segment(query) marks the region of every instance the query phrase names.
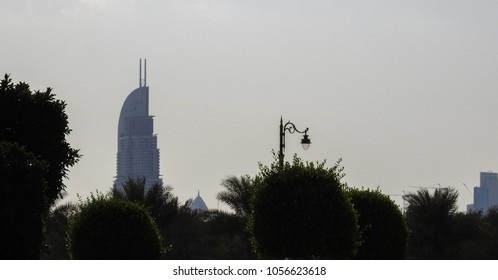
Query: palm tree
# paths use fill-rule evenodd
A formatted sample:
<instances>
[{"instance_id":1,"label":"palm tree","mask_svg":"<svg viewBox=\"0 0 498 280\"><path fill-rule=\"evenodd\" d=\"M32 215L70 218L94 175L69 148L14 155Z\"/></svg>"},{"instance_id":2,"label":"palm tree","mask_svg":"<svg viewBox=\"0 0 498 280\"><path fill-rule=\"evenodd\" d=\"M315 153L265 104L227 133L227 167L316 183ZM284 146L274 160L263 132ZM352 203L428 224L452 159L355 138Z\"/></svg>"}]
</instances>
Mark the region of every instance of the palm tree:
<instances>
[{"instance_id":1,"label":"palm tree","mask_svg":"<svg viewBox=\"0 0 498 280\"><path fill-rule=\"evenodd\" d=\"M119 189L115 187L111 189L111 194L113 198L124 199L135 202L139 203L144 204L145 190L145 177L138 177L136 178L129 178L123 185L123 191L117 190Z\"/></svg>"},{"instance_id":2,"label":"palm tree","mask_svg":"<svg viewBox=\"0 0 498 280\"><path fill-rule=\"evenodd\" d=\"M248 175L244 175L239 178L235 176L228 176L227 178L223 179L221 184L226 190L221 192L217 194L217 199L225 203L234 210L236 215L245 219L250 212L250 199L253 188L253 179Z\"/></svg>"},{"instance_id":3,"label":"palm tree","mask_svg":"<svg viewBox=\"0 0 498 280\"><path fill-rule=\"evenodd\" d=\"M58 204L51 208L45 225L46 229L45 236L45 247L42 252L41 259L69 259L69 256L67 248L67 240L66 240L69 221L72 215L77 211L78 207L76 204L69 202L62 204Z\"/></svg>"},{"instance_id":4,"label":"palm tree","mask_svg":"<svg viewBox=\"0 0 498 280\"><path fill-rule=\"evenodd\" d=\"M455 242L455 238L453 229L453 218L457 210L457 205L458 191L449 187L447 188L438 188L431 194L428 189L421 189L414 194L408 194L403 197L409 204L406 213L406 217L408 226L411 232L408 249L410 257L418 259L448 259L452 258Z\"/></svg>"}]
</instances>

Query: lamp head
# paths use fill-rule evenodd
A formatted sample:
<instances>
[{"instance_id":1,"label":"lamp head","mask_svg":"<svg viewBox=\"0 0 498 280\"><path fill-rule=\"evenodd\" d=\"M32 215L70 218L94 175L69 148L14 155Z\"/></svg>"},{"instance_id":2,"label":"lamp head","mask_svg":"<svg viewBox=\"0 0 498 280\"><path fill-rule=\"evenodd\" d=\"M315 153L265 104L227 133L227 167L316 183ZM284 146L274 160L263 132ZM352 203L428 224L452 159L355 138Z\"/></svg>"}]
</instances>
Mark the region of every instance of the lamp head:
<instances>
[{"instance_id":1,"label":"lamp head","mask_svg":"<svg viewBox=\"0 0 498 280\"><path fill-rule=\"evenodd\" d=\"M309 147L311 143L311 142L307 134L305 133L301 141L302 146L304 150L307 150Z\"/></svg>"}]
</instances>

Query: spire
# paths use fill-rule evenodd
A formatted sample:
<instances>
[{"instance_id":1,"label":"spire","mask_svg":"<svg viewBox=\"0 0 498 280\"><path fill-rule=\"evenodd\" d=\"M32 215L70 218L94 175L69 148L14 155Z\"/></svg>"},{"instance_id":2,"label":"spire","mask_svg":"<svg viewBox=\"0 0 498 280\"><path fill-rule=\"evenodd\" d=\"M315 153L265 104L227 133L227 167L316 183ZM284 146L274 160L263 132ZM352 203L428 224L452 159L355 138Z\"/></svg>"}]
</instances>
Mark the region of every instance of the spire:
<instances>
[{"instance_id":1,"label":"spire","mask_svg":"<svg viewBox=\"0 0 498 280\"><path fill-rule=\"evenodd\" d=\"M200 190L198 190L198 196L200 196Z\"/></svg>"},{"instance_id":2,"label":"spire","mask_svg":"<svg viewBox=\"0 0 498 280\"><path fill-rule=\"evenodd\" d=\"M146 85L146 67L147 69L146 59L144 59L144 76L142 79L142 60L140 57L139 62L139 87L145 87Z\"/></svg>"}]
</instances>

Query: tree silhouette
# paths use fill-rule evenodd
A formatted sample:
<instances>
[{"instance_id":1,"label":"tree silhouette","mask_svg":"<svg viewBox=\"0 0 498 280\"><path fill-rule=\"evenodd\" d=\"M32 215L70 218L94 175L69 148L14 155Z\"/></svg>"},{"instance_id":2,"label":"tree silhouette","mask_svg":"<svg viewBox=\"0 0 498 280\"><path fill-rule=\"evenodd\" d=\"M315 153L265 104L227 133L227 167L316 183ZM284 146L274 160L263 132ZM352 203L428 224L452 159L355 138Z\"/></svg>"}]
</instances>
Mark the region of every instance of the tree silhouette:
<instances>
[{"instance_id":1,"label":"tree silhouette","mask_svg":"<svg viewBox=\"0 0 498 280\"><path fill-rule=\"evenodd\" d=\"M48 202L45 198L44 194L47 187L47 183L45 179L47 167L46 163L16 143L12 143L0 141L0 255L0 259L37 259L39 255L43 238L43 223Z\"/></svg>"},{"instance_id":2,"label":"tree silhouette","mask_svg":"<svg viewBox=\"0 0 498 280\"><path fill-rule=\"evenodd\" d=\"M73 259L128 259L132 260L141 259L159 259L162 255L162 247L159 233L153 219L143 205L133 202L102 197L97 196L90 199L84 204L80 206L80 210L74 215L69 225L69 234L68 234L70 254Z\"/></svg>"},{"instance_id":3,"label":"tree silhouette","mask_svg":"<svg viewBox=\"0 0 498 280\"><path fill-rule=\"evenodd\" d=\"M236 215L243 218L246 218L250 212L250 201L251 195L253 188L253 181L249 175L244 175L239 178L235 176L228 176L227 178L223 179L221 184L226 190L219 192L217 196L217 199L225 203L233 210L234 210Z\"/></svg>"},{"instance_id":4,"label":"tree silhouette","mask_svg":"<svg viewBox=\"0 0 498 280\"><path fill-rule=\"evenodd\" d=\"M56 99L50 88L45 91L32 91L27 83L14 84L7 73L0 83L0 142L9 143L2 147L8 153L2 159L4 164L1 175L3 180L0 189L0 216L3 222L2 231L21 229L16 236L12 236L12 240L6 239L1 240L6 247L13 246L9 249L3 248L3 258L38 258L42 239L41 231L50 207L58 198L62 197L65 187L62 180L67 177L68 168L74 165L80 157L78 150L71 148L66 139L70 132L65 111L66 103ZM22 245L17 244L13 239L21 239L25 238ZM13 153L17 153L19 157L10 157ZM32 174L37 168L36 175ZM38 177L43 173L43 178ZM13 178L11 181L5 178Z\"/></svg>"},{"instance_id":5,"label":"tree silhouette","mask_svg":"<svg viewBox=\"0 0 498 280\"><path fill-rule=\"evenodd\" d=\"M286 162L282 168L276 161L269 167L261 166L260 174L256 177L255 190L252 202L253 207L249 223L249 228L252 235L254 247L260 258L279 259L344 259L351 258L355 253L357 247L358 233L357 216L349 197L345 193L344 189L345 185L339 181L343 176L339 162L332 168L324 167L325 163L304 163L295 156L292 164Z\"/></svg>"},{"instance_id":6,"label":"tree silhouette","mask_svg":"<svg viewBox=\"0 0 498 280\"><path fill-rule=\"evenodd\" d=\"M67 177L69 167L73 166L80 159L79 151L71 147L65 138L71 133L68 124L68 117L65 112L66 106L64 101L56 99L50 87L43 91L31 91L30 86L26 83L13 84L11 78L6 74L0 84L0 141L14 142L26 147L28 151L39 157L47 163L47 173L45 177L47 184L47 188L44 193L48 202L47 208L54 204L57 198L61 198L65 187L62 180ZM23 192L23 187L18 189Z\"/></svg>"},{"instance_id":7,"label":"tree silhouette","mask_svg":"<svg viewBox=\"0 0 498 280\"><path fill-rule=\"evenodd\" d=\"M406 258L407 243L408 233L404 218L400 210L392 200L386 195L377 190L368 190L350 189L348 193L351 197L355 209L358 213L358 221L362 235L362 242L355 257L357 259L402 259Z\"/></svg>"},{"instance_id":8,"label":"tree silhouette","mask_svg":"<svg viewBox=\"0 0 498 280\"><path fill-rule=\"evenodd\" d=\"M414 194L408 194L403 197L409 203L406 213L407 224L411 232L409 240L409 254L411 258L420 259L450 259L455 242L454 232L452 229L452 221L457 209L457 204L458 192L454 189L449 187L435 189L432 195L428 189L420 189Z\"/></svg>"},{"instance_id":9,"label":"tree silhouette","mask_svg":"<svg viewBox=\"0 0 498 280\"><path fill-rule=\"evenodd\" d=\"M73 203L70 202L61 204L55 206L51 209L45 224L46 229L44 245L45 247L42 252L41 259L69 259L69 255L67 243L67 234L69 222L73 214L77 212L78 206Z\"/></svg>"}]
</instances>

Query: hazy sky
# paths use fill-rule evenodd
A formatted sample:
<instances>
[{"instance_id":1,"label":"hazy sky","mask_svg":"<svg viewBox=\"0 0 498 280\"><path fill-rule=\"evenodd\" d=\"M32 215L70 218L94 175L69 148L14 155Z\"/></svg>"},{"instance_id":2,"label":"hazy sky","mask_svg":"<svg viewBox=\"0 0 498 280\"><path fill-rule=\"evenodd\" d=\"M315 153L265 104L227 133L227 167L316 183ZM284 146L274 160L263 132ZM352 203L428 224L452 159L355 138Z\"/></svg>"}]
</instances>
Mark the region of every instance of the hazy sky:
<instances>
[{"instance_id":1,"label":"hazy sky","mask_svg":"<svg viewBox=\"0 0 498 280\"><path fill-rule=\"evenodd\" d=\"M142 0L48 0L44 1L0 0L0 73L9 73L15 82L26 81L35 89L53 88L58 98L67 101L70 127L74 130L68 139L73 147L81 149L84 158L71 169L67 182L69 198L75 201L77 193L84 197L97 190L105 192L111 187L116 170L117 128L119 113L126 97L138 84L138 59L147 58L147 82L150 87L150 113L155 115L155 129L161 154L161 171L165 184L171 184L182 202L197 195L199 189L209 208L217 208L216 194L221 190L220 181L228 175L257 174L259 162L272 163L272 149L278 150L278 126L281 115L301 129L308 127L312 145L308 151L303 151L299 143L301 135L287 135L287 160L295 153L305 160L328 160L329 166L342 157L346 175L344 179L350 186L378 187L387 194L417 191L410 186L453 186L460 191L459 205L461 211L473 199L463 184L471 188L479 184L479 172L498 169L498 1L388 1L206 0ZM392 196L396 202L401 203L400 197Z\"/></svg>"}]
</instances>

